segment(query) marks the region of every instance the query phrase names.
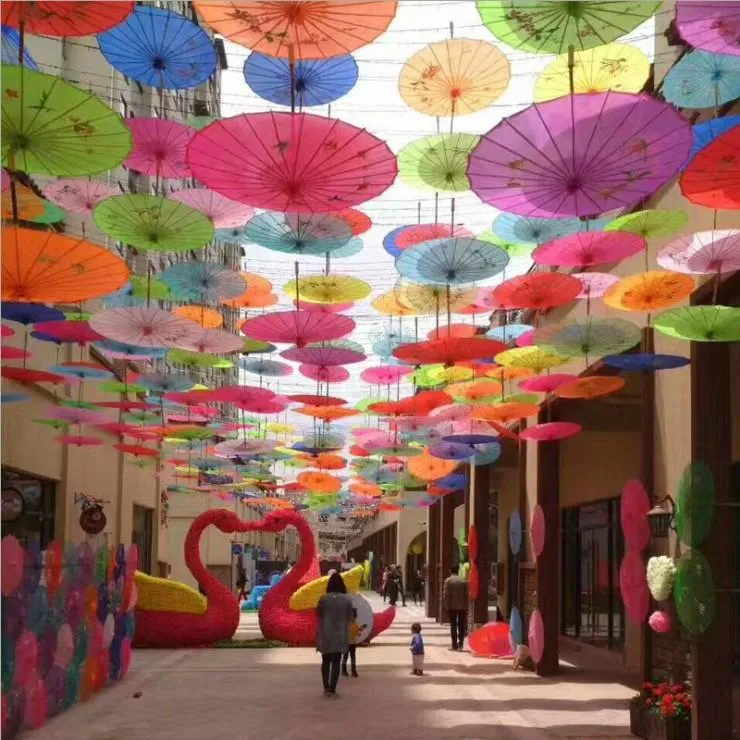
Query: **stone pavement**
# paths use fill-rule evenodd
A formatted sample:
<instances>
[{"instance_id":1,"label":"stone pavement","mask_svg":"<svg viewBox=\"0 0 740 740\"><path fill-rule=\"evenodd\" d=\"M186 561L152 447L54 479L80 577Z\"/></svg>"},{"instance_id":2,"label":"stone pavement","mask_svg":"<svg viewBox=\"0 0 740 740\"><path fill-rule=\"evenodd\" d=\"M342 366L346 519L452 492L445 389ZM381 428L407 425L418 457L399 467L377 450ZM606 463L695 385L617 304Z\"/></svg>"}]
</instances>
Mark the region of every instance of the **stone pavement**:
<instances>
[{"instance_id":1,"label":"stone pavement","mask_svg":"<svg viewBox=\"0 0 740 740\"><path fill-rule=\"evenodd\" d=\"M567 666L557 679L543 679L524 671L513 672L509 661L482 660L467 653L450 653L448 628L424 619L421 607L400 608L393 626L369 647L358 650L358 679L341 679L336 702L322 697L318 655L312 649L215 649L136 651L130 673L125 680L52 720L29 736L34 740L215 740L219 738L246 740L544 740L554 738L627 740L630 736L627 700L635 693L631 688ZM422 621L426 650L426 677L410 677L410 624ZM243 615L239 637L258 636L255 615ZM371 596L375 608L380 608L380 600Z\"/></svg>"}]
</instances>

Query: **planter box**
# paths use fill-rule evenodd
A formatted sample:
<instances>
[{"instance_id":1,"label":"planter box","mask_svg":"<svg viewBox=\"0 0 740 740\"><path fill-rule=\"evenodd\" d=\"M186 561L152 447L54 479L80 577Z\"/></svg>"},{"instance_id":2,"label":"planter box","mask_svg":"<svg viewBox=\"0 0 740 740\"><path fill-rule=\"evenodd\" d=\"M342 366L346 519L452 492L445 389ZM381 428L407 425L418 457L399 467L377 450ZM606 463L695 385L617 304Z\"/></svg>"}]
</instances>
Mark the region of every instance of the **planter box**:
<instances>
[{"instance_id":1,"label":"planter box","mask_svg":"<svg viewBox=\"0 0 740 740\"><path fill-rule=\"evenodd\" d=\"M691 740L691 723L689 718L664 718L651 712L642 705L642 700L638 698L633 698L630 703L630 730L632 734L647 740Z\"/></svg>"}]
</instances>

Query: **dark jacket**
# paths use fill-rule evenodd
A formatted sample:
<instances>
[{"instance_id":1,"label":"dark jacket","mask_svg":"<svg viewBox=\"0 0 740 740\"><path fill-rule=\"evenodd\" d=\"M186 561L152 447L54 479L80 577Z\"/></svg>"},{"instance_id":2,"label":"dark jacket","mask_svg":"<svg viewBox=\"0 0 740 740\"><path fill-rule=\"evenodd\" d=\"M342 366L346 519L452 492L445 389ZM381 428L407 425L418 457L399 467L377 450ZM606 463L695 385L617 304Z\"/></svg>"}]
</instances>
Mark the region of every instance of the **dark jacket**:
<instances>
[{"instance_id":1,"label":"dark jacket","mask_svg":"<svg viewBox=\"0 0 740 740\"><path fill-rule=\"evenodd\" d=\"M448 611L452 610L459 611L467 610L468 606L468 586L466 582L457 575L450 575L445 581L443 587L443 606Z\"/></svg>"}]
</instances>

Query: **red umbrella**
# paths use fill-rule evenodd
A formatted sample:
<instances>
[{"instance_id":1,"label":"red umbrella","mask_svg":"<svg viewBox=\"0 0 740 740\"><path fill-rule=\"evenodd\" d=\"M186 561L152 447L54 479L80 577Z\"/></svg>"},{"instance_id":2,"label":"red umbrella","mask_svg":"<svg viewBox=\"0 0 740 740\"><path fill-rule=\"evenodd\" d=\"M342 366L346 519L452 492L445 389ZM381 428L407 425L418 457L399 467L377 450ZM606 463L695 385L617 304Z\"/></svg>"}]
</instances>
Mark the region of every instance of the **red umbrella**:
<instances>
[{"instance_id":1,"label":"red umbrella","mask_svg":"<svg viewBox=\"0 0 740 740\"><path fill-rule=\"evenodd\" d=\"M3 366L0 371L0 375L4 378L22 383L45 383L58 384L67 382L71 379L56 374L44 371L26 368Z\"/></svg>"},{"instance_id":2,"label":"red umbrella","mask_svg":"<svg viewBox=\"0 0 740 740\"><path fill-rule=\"evenodd\" d=\"M124 162L125 167L141 173L162 178L190 178L191 174L186 164L187 145L197 131L188 126L171 120L155 118L134 118L125 120L133 135L133 147L130 155Z\"/></svg>"},{"instance_id":3,"label":"red umbrella","mask_svg":"<svg viewBox=\"0 0 740 740\"><path fill-rule=\"evenodd\" d=\"M386 144L367 132L338 120L303 113L299 114L266 112L239 116L217 121L198 132L188 147L188 163L196 178L207 186L229 198L257 207L283 212L324 212L341 210L379 196L393 183L397 173L396 157Z\"/></svg>"},{"instance_id":4,"label":"red umbrella","mask_svg":"<svg viewBox=\"0 0 740 740\"><path fill-rule=\"evenodd\" d=\"M158 450L138 445L118 444L114 444L113 447L118 450L126 454L131 454L138 457L156 457L160 454Z\"/></svg>"},{"instance_id":5,"label":"red umbrella","mask_svg":"<svg viewBox=\"0 0 740 740\"><path fill-rule=\"evenodd\" d=\"M3 324L0 328L0 336L5 337L15 336L15 330Z\"/></svg>"},{"instance_id":6,"label":"red umbrella","mask_svg":"<svg viewBox=\"0 0 740 740\"><path fill-rule=\"evenodd\" d=\"M474 234L461 226L457 226L453 229L449 224L419 224L406 227L396 233L393 240L394 244L398 249L402 250L419 243L432 240L456 237L464 237L473 238Z\"/></svg>"},{"instance_id":7,"label":"red umbrella","mask_svg":"<svg viewBox=\"0 0 740 740\"><path fill-rule=\"evenodd\" d=\"M308 343L342 338L351 333L356 324L351 318L341 315L300 310L275 312L249 319L242 324L241 330L246 336L263 341L294 344L298 347L305 347Z\"/></svg>"},{"instance_id":8,"label":"red umbrella","mask_svg":"<svg viewBox=\"0 0 740 740\"><path fill-rule=\"evenodd\" d=\"M245 385L244 386L236 385L234 386L223 386L210 392L211 399L216 402L231 403L239 407L257 401L272 401L275 397L275 393L269 389L256 387Z\"/></svg>"},{"instance_id":9,"label":"red umbrella","mask_svg":"<svg viewBox=\"0 0 740 740\"><path fill-rule=\"evenodd\" d=\"M135 9L133 0L123 1L89 2L89 0L60 2L56 0L50 1L4 0L1 12L2 24L18 28L22 22L25 31L38 35L69 37L67 36L86 36L101 33L121 23Z\"/></svg>"},{"instance_id":10,"label":"red umbrella","mask_svg":"<svg viewBox=\"0 0 740 740\"><path fill-rule=\"evenodd\" d=\"M477 327L471 324L452 324L441 326L428 332L427 338L431 340L437 339L456 338L463 338L472 337L477 334Z\"/></svg>"},{"instance_id":11,"label":"red umbrella","mask_svg":"<svg viewBox=\"0 0 740 740\"><path fill-rule=\"evenodd\" d=\"M275 414L285 412L285 407L284 405L273 400L254 400L254 401L240 405L242 406L239 407L248 412L260 414Z\"/></svg>"},{"instance_id":12,"label":"red umbrella","mask_svg":"<svg viewBox=\"0 0 740 740\"><path fill-rule=\"evenodd\" d=\"M456 362L487 358L491 358L507 348L507 344L489 339L473 337L467 338L456 338L452 337L402 345L393 350L393 355L403 362L414 364L443 364L449 367Z\"/></svg>"},{"instance_id":13,"label":"red umbrella","mask_svg":"<svg viewBox=\"0 0 740 740\"><path fill-rule=\"evenodd\" d=\"M535 425L527 428L520 432L519 437L528 441L534 442L557 441L571 437L579 433L582 428L580 424L569 422L549 422Z\"/></svg>"},{"instance_id":14,"label":"red umbrella","mask_svg":"<svg viewBox=\"0 0 740 740\"><path fill-rule=\"evenodd\" d=\"M21 348L3 345L0 349L0 360L4 360L9 361L26 359L31 356L31 353Z\"/></svg>"},{"instance_id":15,"label":"red umbrella","mask_svg":"<svg viewBox=\"0 0 740 740\"><path fill-rule=\"evenodd\" d=\"M450 395L442 391L423 391L413 396L407 397L395 402L382 402L371 404L368 410L386 415L403 416L424 416L437 407L449 405L453 400Z\"/></svg>"},{"instance_id":16,"label":"red umbrella","mask_svg":"<svg viewBox=\"0 0 740 740\"><path fill-rule=\"evenodd\" d=\"M529 308L542 310L565 304L578 296L583 288L581 282L577 279L565 274L555 273L535 273L510 279L497 286L493 292L494 298L505 308Z\"/></svg>"},{"instance_id":17,"label":"red umbrella","mask_svg":"<svg viewBox=\"0 0 740 740\"><path fill-rule=\"evenodd\" d=\"M81 345L91 342L100 341L105 338L93 329L87 321L59 320L61 321L51 321L34 324L34 331L40 333L61 343L67 342L71 343L75 342Z\"/></svg>"},{"instance_id":18,"label":"red umbrella","mask_svg":"<svg viewBox=\"0 0 740 740\"><path fill-rule=\"evenodd\" d=\"M320 382L333 383L344 382L350 378L350 373L346 368L339 366L325 366L310 364L301 364L299 367L299 372L306 377Z\"/></svg>"},{"instance_id":19,"label":"red umbrella","mask_svg":"<svg viewBox=\"0 0 740 740\"><path fill-rule=\"evenodd\" d=\"M368 231L372 225L372 220L364 213L355 209L348 208L339 211L336 215L344 220L350 225L353 236L358 236Z\"/></svg>"},{"instance_id":20,"label":"red umbrella","mask_svg":"<svg viewBox=\"0 0 740 740\"><path fill-rule=\"evenodd\" d=\"M740 127L736 126L718 137L696 155L682 175L680 180L681 190L684 196L692 202L716 209L740 209Z\"/></svg>"},{"instance_id":21,"label":"red umbrella","mask_svg":"<svg viewBox=\"0 0 740 740\"><path fill-rule=\"evenodd\" d=\"M338 397L328 396L317 394L295 394L288 397L290 401L312 406L329 406L347 404L346 400Z\"/></svg>"}]
</instances>

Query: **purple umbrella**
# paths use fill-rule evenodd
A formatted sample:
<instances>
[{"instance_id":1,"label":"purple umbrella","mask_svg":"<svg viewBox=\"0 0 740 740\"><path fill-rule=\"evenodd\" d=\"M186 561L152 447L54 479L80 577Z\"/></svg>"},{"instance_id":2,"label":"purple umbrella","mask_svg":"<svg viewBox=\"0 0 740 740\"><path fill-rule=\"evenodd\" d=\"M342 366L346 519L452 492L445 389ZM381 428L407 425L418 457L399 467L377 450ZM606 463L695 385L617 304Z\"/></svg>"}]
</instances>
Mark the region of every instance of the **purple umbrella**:
<instances>
[{"instance_id":1,"label":"purple umbrella","mask_svg":"<svg viewBox=\"0 0 740 740\"><path fill-rule=\"evenodd\" d=\"M482 200L504 211L536 217L595 216L611 210L629 208L651 194L678 173L692 146L691 126L676 109L645 94L608 92L599 94L572 95L532 106L504 120L483 137L470 157L468 171L472 188Z\"/></svg>"}]
</instances>

